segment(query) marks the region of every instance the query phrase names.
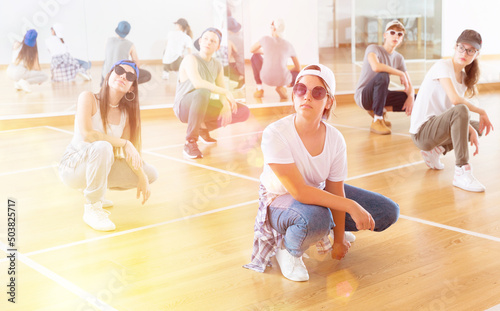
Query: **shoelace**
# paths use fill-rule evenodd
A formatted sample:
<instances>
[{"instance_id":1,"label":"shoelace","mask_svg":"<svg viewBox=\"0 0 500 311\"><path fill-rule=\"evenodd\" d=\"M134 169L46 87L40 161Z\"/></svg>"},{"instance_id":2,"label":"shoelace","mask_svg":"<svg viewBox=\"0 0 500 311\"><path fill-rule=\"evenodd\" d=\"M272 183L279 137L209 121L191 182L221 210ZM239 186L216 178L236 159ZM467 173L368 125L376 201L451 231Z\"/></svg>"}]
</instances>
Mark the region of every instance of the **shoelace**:
<instances>
[{"instance_id":1,"label":"shoelace","mask_svg":"<svg viewBox=\"0 0 500 311\"><path fill-rule=\"evenodd\" d=\"M99 221L105 220L109 220L109 218L108 218L111 213L112 212L102 209L94 209L95 212Z\"/></svg>"}]
</instances>

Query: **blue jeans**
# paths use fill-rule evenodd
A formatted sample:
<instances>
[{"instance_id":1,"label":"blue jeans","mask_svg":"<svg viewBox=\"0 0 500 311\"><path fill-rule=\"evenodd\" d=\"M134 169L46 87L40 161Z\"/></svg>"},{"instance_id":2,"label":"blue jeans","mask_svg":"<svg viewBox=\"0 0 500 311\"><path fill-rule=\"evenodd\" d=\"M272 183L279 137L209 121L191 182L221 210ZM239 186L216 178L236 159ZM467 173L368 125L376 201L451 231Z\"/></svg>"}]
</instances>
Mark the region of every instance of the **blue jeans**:
<instances>
[{"instance_id":1,"label":"blue jeans","mask_svg":"<svg viewBox=\"0 0 500 311\"><path fill-rule=\"evenodd\" d=\"M322 239L335 225L332 215L331 210L325 207L300 203L287 194L279 197L274 200L268 208L268 219L275 230L284 236L284 245L289 252L294 256L299 257L313 244ZM359 204L372 215L375 222L375 231L382 231L386 229L396 222L399 216L399 206L390 199L380 194L345 184L344 186L346 198L353 200ZM355 223L347 212L346 214L345 225L345 231L358 231Z\"/></svg>"},{"instance_id":2,"label":"blue jeans","mask_svg":"<svg viewBox=\"0 0 500 311\"><path fill-rule=\"evenodd\" d=\"M91 62L89 61L85 61L78 59L76 59L80 65L81 67L85 69L85 71L88 71L91 67Z\"/></svg>"}]
</instances>

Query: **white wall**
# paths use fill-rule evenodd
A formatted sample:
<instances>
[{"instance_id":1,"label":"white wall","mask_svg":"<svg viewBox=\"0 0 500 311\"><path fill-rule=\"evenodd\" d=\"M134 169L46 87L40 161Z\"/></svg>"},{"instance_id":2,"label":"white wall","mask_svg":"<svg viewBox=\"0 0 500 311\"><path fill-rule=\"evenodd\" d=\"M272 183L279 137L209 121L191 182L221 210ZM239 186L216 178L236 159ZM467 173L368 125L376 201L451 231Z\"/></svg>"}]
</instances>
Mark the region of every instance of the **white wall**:
<instances>
[{"instance_id":1,"label":"white wall","mask_svg":"<svg viewBox=\"0 0 500 311\"><path fill-rule=\"evenodd\" d=\"M500 41L499 39L500 19L498 15L498 9L499 5L498 0L477 0L473 1L459 0L443 0L442 33L443 42L442 45L442 56L444 57L453 55L456 40L463 30L468 29L472 29L478 31L481 35L483 42L481 53L483 55L491 54L496 55L500 55Z\"/></svg>"},{"instance_id":2,"label":"white wall","mask_svg":"<svg viewBox=\"0 0 500 311\"><path fill-rule=\"evenodd\" d=\"M127 38L135 44L140 59L161 59L164 47L167 32L173 28L173 22L182 17L188 19L196 39L205 28L212 26L214 21L213 10L213 1L199 0L166 1L162 0L26 0L21 1L7 0L0 0L0 64L8 64L11 59L11 48L13 39L22 40L26 29L35 28L38 32L38 45L40 60L44 64L51 61L44 44L45 40L50 34L50 28L54 23L59 22L65 26L65 40L74 56L78 58L102 61L104 57L104 48L107 38L116 35L114 31L119 21L126 20L132 25L131 31Z\"/></svg>"},{"instance_id":3,"label":"white wall","mask_svg":"<svg viewBox=\"0 0 500 311\"><path fill-rule=\"evenodd\" d=\"M270 25L273 19L278 18L282 18L285 23L285 27L284 38L290 42L294 47L300 63L305 64L311 63L319 61L318 48L318 8L316 0L311 0L307 1L301 0L248 0L243 2L244 8L243 12L244 16L245 54L245 58L249 59L251 55L249 51L251 46L263 36L270 35Z\"/></svg>"},{"instance_id":4,"label":"white wall","mask_svg":"<svg viewBox=\"0 0 500 311\"><path fill-rule=\"evenodd\" d=\"M43 64L51 61L44 44L45 40L50 34L50 26L57 22L64 24L66 34L64 38L74 57L96 61L102 61L104 57L104 47L107 38L115 35L114 30L120 20L128 20L133 28L127 38L135 44L140 59L161 59L167 32L173 28L172 23L180 17L186 18L191 25L195 40L205 28L214 25L214 5L212 0L140 0L25 0L21 1L1 0L0 17L0 64L9 64L11 59L11 48L14 39L21 40L27 29L34 28L39 32L38 45L40 60ZM243 2L243 28L245 32L245 41L246 57L250 58L249 47L262 36L269 34L269 25L272 19L279 17L283 18L286 26L285 38L293 44L301 63L318 62L317 9L317 1L285 0L253 0Z\"/></svg>"}]
</instances>

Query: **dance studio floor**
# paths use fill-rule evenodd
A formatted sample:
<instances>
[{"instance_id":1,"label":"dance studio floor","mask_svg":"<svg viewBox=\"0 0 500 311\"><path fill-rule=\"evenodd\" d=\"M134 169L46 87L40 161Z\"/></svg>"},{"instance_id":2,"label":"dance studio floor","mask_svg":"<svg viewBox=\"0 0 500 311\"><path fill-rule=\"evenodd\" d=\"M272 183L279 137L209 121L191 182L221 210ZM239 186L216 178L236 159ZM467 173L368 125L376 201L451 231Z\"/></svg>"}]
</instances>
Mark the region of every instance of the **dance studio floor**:
<instances>
[{"instance_id":1,"label":"dance studio floor","mask_svg":"<svg viewBox=\"0 0 500 311\"><path fill-rule=\"evenodd\" d=\"M453 187L454 154L444 156L445 169L441 171L428 170L408 135L409 118L402 114L388 113L393 125L393 135L380 136L369 133L370 117L353 104L339 104L330 122L341 131L347 141L349 176L347 183L381 193L400 203L401 215L397 223L383 233L359 232L346 258L339 262L317 254L313 246L304 261L309 270L310 281L300 283L289 281L282 276L275 260L264 274L242 268L250 259L262 161L260 143L262 131L267 124L284 116L288 108L252 109L252 116L247 122L214 131L218 144L214 146L200 146L205 158L196 161L183 159L182 148L186 125L171 117L148 117L143 120L143 158L158 169L160 177L152 186L152 198L142 207L134 191L109 191L107 197L116 204L109 211L118 229L108 233L94 231L83 222L83 195L64 185L57 175L57 163L72 138L72 125L52 125L1 131L0 187L4 203L0 218L0 272L3 288L0 310L230 310L485 310L500 305L500 135L500 92L483 92L478 101L488 112L497 131L481 139L479 155L470 159L475 175L487 188L486 193L472 193ZM18 224L17 296L15 305L6 301L7 270L10 264L7 258L7 197L17 198Z\"/></svg>"}]
</instances>

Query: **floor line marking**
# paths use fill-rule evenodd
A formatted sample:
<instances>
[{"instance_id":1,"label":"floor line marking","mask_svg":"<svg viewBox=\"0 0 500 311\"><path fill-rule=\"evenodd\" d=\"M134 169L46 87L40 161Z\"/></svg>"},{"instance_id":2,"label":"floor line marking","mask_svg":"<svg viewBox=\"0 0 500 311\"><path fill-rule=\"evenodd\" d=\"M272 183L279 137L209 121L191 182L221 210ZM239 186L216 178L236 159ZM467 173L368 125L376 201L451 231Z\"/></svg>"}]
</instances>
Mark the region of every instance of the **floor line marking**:
<instances>
[{"instance_id":1,"label":"floor line marking","mask_svg":"<svg viewBox=\"0 0 500 311\"><path fill-rule=\"evenodd\" d=\"M119 232L108 234L101 236L93 238L70 243L30 252L25 254L25 256L31 256L52 251L58 250L69 247L83 244L101 240L123 235L135 232L157 227L181 221L186 220L197 218L203 216L212 214L232 209L251 204L258 203L259 199L249 201L228 206L196 214L186 216L158 223L131 229ZM0 260L0 263L6 260Z\"/></svg>"},{"instance_id":2,"label":"floor line marking","mask_svg":"<svg viewBox=\"0 0 500 311\"><path fill-rule=\"evenodd\" d=\"M49 279L57 283L63 287L89 303L96 307L100 310L113 311L117 311L117 310L73 283L59 275L53 271L27 257L28 256L17 251L17 259L28 266ZM0 241L0 247L3 251L7 252L7 246Z\"/></svg>"},{"instance_id":3,"label":"floor line marking","mask_svg":"<svg viewBox=\"0 0 500 311\"><path fill-rule=\"evenodd\" d=\"M369 128L365 128L353 126L339 124L333 123L331 124L337 127L343 127L348 128L361 130L366 131L370 131L370 129ZM412 137L411 136L410 134L406 134L393 132L392 131L391 135L396 135L408 137Z\"/></svg>"},{"instance_id":4,"label":"floor line marking","mask_svg":"<svg viewBox=\"0 0 500 311\"><path fill-rule=\"evenodd\" d=\"M66 130L51 126L45 126L46 128L57 131L68 134L72 135L75 133L72 131Z\"/></svg>"},{"instance_id":5,"label":"floor line marking","mask_svg":"<svg viewBox=\"0 0 500 311\"><path fill-rule=\"evenodd\" d=\"M0 131L0 134L14 132L28 130L39 129L45 127L43 126L34 126L36 127L31 127L15 129L5 130Z\"/></svg>"},{"instance_id":6,"label":"floor line marking","mask_svg":"<svg viewBox=\"0 0 500 311\"><path fill-rule=\"evenodd\" d=\"M468 230L450 226L438 223L431 221L421 219L414 217L402 215L400 215L400 218L432 226L457 232L477 237L490 240L497 242L500 242L500 237L496 237Z\"/></svg>"},{"instance_id":7,"label":"floor line marking","mask_svg":"<svg viewBox=\"0 0 500 311\"><path fill-rule=\"evenodd\" d=\"M6 176L20 173L33 172L31 171L41 170L49 168L58 167L58 164L54 164L52 165L39 167L27 169L20 170L8 172L0 173L0 176Z\"/></svg>"},{"instance_id":8,"label":"floor line marking","mask_svg":"<svg viewBox=\"0 0 500 311\"><path fill-rule=\"evenodd\" d=\"M420 164L424 163L424 161L422 159L421 161L413 162L398 166L380 170L369 173L359 175L347 178L346 181L357 179L374 175L381 173L387 172L395 170L402 168Z\"/></svg>"},{"instance_id":9,"label":"floor line marking","mask_svg":"<svg viewBox=\"0 0 500 311\"><path fill-rule=\"evenodd\" d=\"M142 153L146 153L155 156L178 162L183 163L202 168L233 176L249 180L258 182L260 181L259 179L244 175L213 167L207 165L201 164L187 160L173 157L149 151L145 151Z\"/></svg>"}]
</instances>

